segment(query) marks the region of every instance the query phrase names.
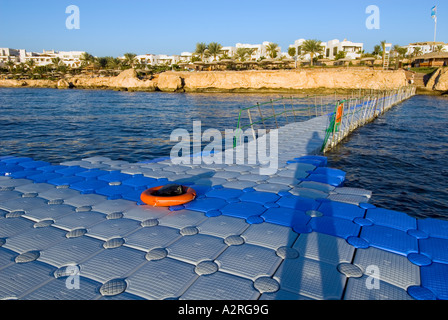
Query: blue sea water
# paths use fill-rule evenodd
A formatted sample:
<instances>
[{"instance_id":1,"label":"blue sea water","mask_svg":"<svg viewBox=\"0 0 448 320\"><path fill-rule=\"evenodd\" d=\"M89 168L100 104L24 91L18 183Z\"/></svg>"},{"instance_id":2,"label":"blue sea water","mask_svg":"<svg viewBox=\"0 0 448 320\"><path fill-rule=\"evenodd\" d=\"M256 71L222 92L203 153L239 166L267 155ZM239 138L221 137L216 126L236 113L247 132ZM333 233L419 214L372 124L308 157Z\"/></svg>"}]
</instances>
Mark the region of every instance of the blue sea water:
<instances>
[{"instance_id":1,"label":"blue sea water","mask_svg":"<svg viewBox=\"0 0 448 320\"><path fill-rule=\"evenodd\" d=\"M381 207L404 212L419 217L448 218L448 97L418 95L396 106L373 122L364 126L353 133L337 147L328 154L330 166L342 169L347 172L347 186L364 188L373 191L372 203Z\"/></svg>"},{"instance_id":2,"label":"blue sea water","mask_svg":"<svg viewBox=\"0 0 448 320\"><path fill-rule=\"evenodd\" d=\"M0 155L18 155L55 163L99 155L113 159L135 162L168 156L172 147L176 142L170 140L170 134L176 127L192 132L193 121L201 121L203 130L214 128L222 131L236 128L239 108L250 106L279 96L277 95L241 94L175 94L156 92L132 92L19 88L0 88ZM357 130L339 146L328 154L330 167L338 168L347 172L347 186L364 188L373 191L372 203L379 206L404 212L421 217L437 217L448 218L448 136L446 132L448 120L448 99L434 96L416 96L391 110L373 122Z\"/></svg>"}]
</instances>

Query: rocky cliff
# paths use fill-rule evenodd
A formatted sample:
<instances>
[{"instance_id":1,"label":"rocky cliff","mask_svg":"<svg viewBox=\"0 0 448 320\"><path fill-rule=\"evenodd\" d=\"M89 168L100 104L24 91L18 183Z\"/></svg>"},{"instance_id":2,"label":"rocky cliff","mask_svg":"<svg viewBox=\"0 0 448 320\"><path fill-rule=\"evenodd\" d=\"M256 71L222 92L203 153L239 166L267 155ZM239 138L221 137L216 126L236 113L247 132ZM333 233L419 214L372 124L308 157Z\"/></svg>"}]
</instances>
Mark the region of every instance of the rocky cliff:
<instances>
[{"instance_id":1,"label":"rocky cliff","mask_svg":"<svg viewBox=\"0 0 448 320\"><path fill-rule=\"evenodd\" d=\"M176 91L183 90L187 92L208 91L285 90L300 90L326 88L327 89L349 89L370 88L375 89L396 88L406 85L406 76L404 71L390 71L358 69L347 69L320 69L285 71L227 71L205 72L166 72L159 77L157 83L157 87L163 91Z\"/></svg>"},{"instance_id":2,"label":"rocky cliff","mask_svg":"<svg viewBox=\"0 0 448 320\"><path fill-rule=\"evenodd\" d=\"M442 68L442 67L433 72L431 76L426 84L426 89L431 90L437 91L441 91L445 92L448 91L448 68Z\"/></svg>"},{"instance_id":3,"label":"rocky cliff","mask_svg":"<svg viewBox=\"0 0 448 320\"><path fill-rule=\"evenodd\" d=\"M289 91L325 89L376 89L397 88L407 84L406 73L402 70L392 71L346 68L332 69L306 69L282 71L223 71L201 72L165 72L150 80L139 80L136 73L133 69L127 70L115 77L100 77L76 76L57 81L43 80L0 80L0 86L13 87L42 87L65 88L116 89L151 91L159 90L165 92L217 92L278 91Z\"/></svg>"}]
</instances>

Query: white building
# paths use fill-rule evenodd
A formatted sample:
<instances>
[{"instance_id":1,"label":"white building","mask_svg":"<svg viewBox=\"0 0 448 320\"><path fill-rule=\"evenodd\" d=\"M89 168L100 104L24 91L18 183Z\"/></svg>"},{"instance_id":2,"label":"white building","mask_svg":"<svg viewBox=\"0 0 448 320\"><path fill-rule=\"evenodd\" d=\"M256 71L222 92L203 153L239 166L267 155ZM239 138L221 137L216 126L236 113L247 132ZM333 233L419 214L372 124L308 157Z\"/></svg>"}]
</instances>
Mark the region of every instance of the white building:
<instances>
[{"instance_id":1,"label":"white building","mask_svg":"<svg viewBox=\"0 0 448 320\"><path fill-rule=\"evenodd\" d=\"M403 48L406 48L409 55L413 53L417 47L421 48L421 54L427 54L433 52L434 52L435 47L439 46L439 45L443 46L444 52L448 52L448 44L447 44L443 42L434 42L430 41L432 42L422 42L412 43L406 46L403 46Z\"/></svg>"},{"instance_id":2,"label":"white building","mask_svg":"<svg viewBox=\"0 0 448 320\"><path fill-rule=\"evenodd\" d=\"M363 50L363 43L354 43L345 39L342 42L337 39L326 42L322 42L321 45L323 48L321 55L329 59L333 60L340 51L344 51L346 54L346 58L353 59L360 58ZM294 47L296 50L296 55L303 60L309 61L311 57L308 53L305 54L302 49L303 43L307 40L303 39L297 39L292 46L291 44L289 47Z\"/></svg>"},{"instance_id":3,"label":"white building","mask_svg":"<svg viewBox=\"0 0 448 320\"><path fill-rule=\"evenodd\" d=\"M24 61L24 58L27 52L23 49L2 48L0 48L0 49L0 66L2 67L6 66L7 61L11 61L17 64Z\"/></svg>"},{"instance_id":4,"label":"white building","mask_svg":"<svg viewBox=\"0 0 448 320\"><path fill-rule=\"evenodd\" d=\"M145 54L143 55L137 55L134 59L138 61L138 63L145 65L156 65L156 55L152 54ZM124 57L121 57L121 59L124 59Z\"/></svg>"},{"instance_id":5,"label":"white building","mask_svg":"<svg viewBox=\"0 0 448 320\"><path fill-rule=\"evenodd\" d=\"M346 53L346 58L351 59L355 59L360 58L363 50L363 43L354 43L345 39L342 41L337 40L339 39L335 39L327 42L328 43L323 44L325 48L325 57L329 59L334 59L338 53L342 51Z\"/></svg>"},{"instance_id":6,"label":"white building","mask_svg":"<svg viewBox=\"0 0 448 320\"><path fill-rule=\"evenodd\" d=\"M183 62L185 63L190 62L192 61L193 53L189 52L182 52L179 58L179 62Z\"/></svg>"},{"instance_id":7,"label":"white building","mask_svg":"<svg viewBox=\"0 0 448 320\"><path fill-rule=\"evenodd\" d=\"M80 57L85 52L81 51L65 51L45 50L41 53L32 52L28 52L24 49L20 49L0 48L0 62L4 65L8 61L12 61L17 64L20 63L26 63L31 60L33 60L35 66L43 66L53 64L52 59L56 58L60 58L63 64L72 67L78 67L80 64Z\"/></svg>"},{"instance_id":8,"label":"white building","mask_svg":"<svg viewBox=\"0 0 448 320\"><path fill-rule=\"evenodd\" d=\"M189 56L188 53L184 52L183 55L174 55L158 54L160 55L151 54L137 55L135 58L138 62L139 63L150 66L165 65L172 66L170 65L176 64L184 60L181 59L189 60L188 59L191 61L191 53ZM124 57L120 57L120 59L124 59Z\"/></svg>"},{"instance_id":9,"label":"white building","mask_svg":"<svg viewBox=\"0 0 448 320\"><path fill-rule=\"evenodd\" d=\"M239 48L254 49L252 55L247 59L251 61L256 61L260 59L262 57L267 58L269 57L269 53L267 49L267 48L270 44L271 43L266 41L261 44L245 44L237 43L235 46L234 51L234 55L238 49ZM280 57L281 53L281 47L277 47L276 52L277 50L277 57Z\"/></svg>"}]
</instances>

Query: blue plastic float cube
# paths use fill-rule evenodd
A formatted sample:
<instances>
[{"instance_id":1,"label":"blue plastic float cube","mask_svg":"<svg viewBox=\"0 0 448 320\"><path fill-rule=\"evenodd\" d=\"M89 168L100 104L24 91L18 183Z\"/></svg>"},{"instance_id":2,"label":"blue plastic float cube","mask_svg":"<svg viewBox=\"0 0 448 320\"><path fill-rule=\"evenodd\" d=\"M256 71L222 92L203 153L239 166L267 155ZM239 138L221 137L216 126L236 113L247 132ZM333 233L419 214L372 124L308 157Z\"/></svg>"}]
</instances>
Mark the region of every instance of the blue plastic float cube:
<instances>
[{"instance_id":1,"label":"blue plastic float cube","mask_svg":"<svg viewBox=\"0 0 448 320\"><path fill-rule=\"evenodd\" d=\"M157 179L146 177L140 174L132 176L128 179L122 181L122 184L134 188L145 188L147 189L154 186L159 185Z\"/></svg>"},{"instance_id":2,"label":"blue plastic float cube","mask_svg":"<svg viewBox=\"0 0 448 320\"><path fill-rule=\"evenodd\" d=\"M299 180L306 181L311 181L318 182L326 184L337 187L339 187L343 185L344 180L339 177L321 174L313 174L315 173L311 174L306 178L302 179Z\"/></svg>"},{"instance_id":3,"label":"blue plastic float cube","mask_svg":"<svg viewBox=\"0 0 448 320\"><path fill-rule=\"evenodd\" d=\"M82 178L91 179L96 178L102 175L108 174L110 172L98 169L89 169L89 170L76 173L75 176L84 177Z\"/></svg>"},{"instance_id":4,"label":"blue plastic float cube","mask_svg":"<svg viewBox=\"0 0 448 320\"><path fill-rule=\"evenodd\" d=\"M448 273L448 264L433 263L428 266L424 266L420 268L421 274L421 286L428 289L435 294L438 299L443 300L448 300L448 277L446 276Z\"/></svg>"},{"instance_id":5,"label":"blue plastic float cube","mask_svg":"<svg viewBox=\"0 0 448 320\"><path fill-rule=\"evenodd\" d=\"M366 217L370 220L375 224L393 228L404 231L412 230L417 228L417 223L416 219L410 216L405 213L384 209L380 208L371 209L367 210Z\"/></svg>"},{"instance_id":6,"label":"blue plastic float cube","mask_svg":"<svg viewBox=\"0 0 448 320\"><path fill-rule=\"evenodd\" d=\"M6 164L8 165L1 166L0 169L0 175L5 175L7 176L11 174L16 172L20 172L24 170L24 168L18 165L14 164Z\"/></svg>"},{"instance_id":7,"label":"blue plastic float cube","mask_svg":"<svg viewBox=\"0 0 448 320\"><path fill-rule=\"evenodd\" d=\"M107 186L108 186L108 183L104 181L100 181L96 179L89 179L75 183L71 185L71 188L79 191L84 194L93 193L97 190L98 190Z\"/></svg>"},{"instance_id":8,"label":"blue plastic float cube","mask_svg":"<svg viewBox=\"0 0 448 320\"><path fill-rule=\"evenodd\" d=\"M240 218L246 219L252 216L259 216L267 209L260 204L249 202L239 202L237 203L231 203L220 209L223 215Z\"/></svg>"},{"instance_id":9,"label":"blue plastic float cube","mask_svg":"<svg viewBox=\"0 0 448 320\"><path fill-rule=\"evenodd\" d=\"M340 202L332 201L324 201L320 206L318 210L324 214L324 215L334 217L341 218L353 221L356 218L362 218L365 214L365 210L355 205Z\"/></svg>"},{"instance_id":10,"label":"blue plastic float cube","mask_svg":"<svg viewBox=\"0 0 448 320\"><path fill-rule=\"evenodd\" d=\"M244 193L240 198L241 201L253 202L265 205L269 203L275 203L281 197L274 193L268 192L254 191L256 192L252 192Z\"/></svg>"},{"instance_id":11,"label":"blue plastic float cube","mask_svg":"<svg viewBox=\"0 0 448 320\"><path fill-rule=\"evenodd\" d=\"M305 214L305 212L288 208L268 208L262 215L265 221L271 223L289 227L303 228L307 225L311 218L310 216Z\"/></svg>"},{"instance_id":12,"label":"blue plastic float cube","mask_svg":"<svg viewBox=\"0 0 448 320\"><path fill-rule=\"evenodd\" d=\"M89 170L87 168L83 168L79 166L68 166L70 167L55 170L55 173L61 174L65 176L76 175L74 174L78 173Z\"/></svg>"},{"instance_id":13,"label":"blue plastic float cube","mask_svg":"<svg viewBox=\"0 0 448 320\"><path fill-rule=\"evenodd\" d=\"M103 181L110 182L122 182L125 180L132 178L132 175L122 173L119 171L111 171L111 172L105 175L102 175L98 177L98 179Z\"/></svg>"},{"instance_id":14,"label":"blue plastic float cube","mask_svg":"<svg viewBox=\"0 0 448 320\"><path fill-rule=\"evenodd\" d=\"M207 198L200 199L196 199L188 203L184 204L185 208L189 210L198 211L206 213L210 211L218 210L222 208L228 204L225 200L217 198L211 198L205 197Z\"/></svg>"},{"instance_id":15,"label":"blue plastic float cube","mask_svg":"<svg viewBox=\"0 0 448 320\"><path fill-rule=\"evenodd\" d=\"M214 189L209 191L204 195L207 197L218 198L226 200L228 199L235 198L239 198L242 194L243 196L243 191L236 189L225 188L221 188L219 189Z\"/></svg>"},{"instance_id":16,"label":"blue plastic float cube","mask_svg":"<svg viewBox=\"0 0 448 320\"><path fill-rule=\"evenodd\" d=\"M49 181L50 180L62 177L64 175L53 172L46 172L39 174L30 176L27 178L37 183L44 183Z\"/></svg>"},{"instance_id":17,"label":"blue plastic float cube","mask_svg":"<svg viewBox=\"0 0 448 320\"><path fill-rule=\"evenodd\" d=\"M344 219L326 216L316 217L311 219L310 223L309 223L313 231L326 234L345 239L347 239L350 237L357 237L359 233L361 227L358 225L348 220Z\"/></svg>"},{"instance_id":18,"label":"blue plastic float cube","mask_svg":"<svg viewBox=\"0 0 448 320\"><path fill-rule=\"evenodd\" d=\"M416 238L409 235L404 231L382 226L375 225L368 227L363 227L360 237L366 240L373 247L394 253L406 256L412 253L418 253L418 243Z\"/></svg>"},{"instance_id":19,"label":"blue plastic float cube","mask_svg":"<svg viewBox=\"0 0 448 320\"><path fill-rule=\"evenodd\" d=\"M21 166L26 169L35 169L41 167L43 167L51 165L50 163L43 161L28 161L20 163Z\"/></svg>"},{"instance_id":20,"label":"blue plastic float cube","mask_svg":"<svg viewBox=\"0 0 448 320\"><path fill-rule=\"evenodd\" d=\"M344 171L337 169L322 167L318 167L320 168L317 168L311 173L316 174L326 175L329 176L339 178L343 181L346 177L346 173Z\"/></svg>"},{"instance_id":21,"label":"blue plastic float cube","mask_svg":"<svg viewBox=\"0 0 448 320\"><path fill-rule=\"evenodd\" d=\"M284 207L302 211L305 212L311 210L315 210L319 207L320 203L312 199L296 196L291 195L289 196L285 196L276 202L280 207Z\"/></svg>"}]
</instances>

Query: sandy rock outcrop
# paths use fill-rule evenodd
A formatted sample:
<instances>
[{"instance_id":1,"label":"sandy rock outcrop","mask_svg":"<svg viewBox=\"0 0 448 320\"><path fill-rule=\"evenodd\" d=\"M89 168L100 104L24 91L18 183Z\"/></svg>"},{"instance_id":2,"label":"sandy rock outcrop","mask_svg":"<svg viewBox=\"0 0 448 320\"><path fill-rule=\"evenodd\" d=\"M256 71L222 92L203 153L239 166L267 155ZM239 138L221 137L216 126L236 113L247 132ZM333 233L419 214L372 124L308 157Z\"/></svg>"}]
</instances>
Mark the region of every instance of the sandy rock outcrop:
<instances>
[{"instance_id":1,"label":"sandy rock outcrop","mask_svg":"<svg viewBox=\"0 0 448 320\"><path fill-rule=\"evenodd\" d=\"M167 92L175 92L180 90L183 89L184 84L183 82L183 78L177 73L169 72L165 72L161 74L160 74L157 79L157 88L162 91Z\"/></svg>"},{"instance_id":2,"label":"sandy rock outcrop","mask_svg":"<svg viewBox=\"0 0 448 320\"><path fill-rule=\"evenodd\" d=\"M52 88L56 88L57 84L53 81L49 80L19 80L7 79L3 79L1 80L0 81L0 87L37 87Z\"/></svg>"},{"instance_id":3,"label":"sandy rock outcrop","mask_svg":"<svg viewBox=\"0 0 448 320\"><path fill-rule=\"evenodd\" d=\"M168 71L154 76L152 80L141 80L134 69L125 70L115 77L94 77L86 75L81 75L57 81L45 80L0 80L0 86L13 87L25 86L30 87L76 88L99 89L118 89L146 91L181 92L244 92L317 90L326 89L332 90L345 89L389 89L396 88L406 85L407 78L404 70L391 71L347 68L323 69L276 70L238 71L185 72Z\"/></svg>"},{"instance_id":4,"label":"sandy rock outcrop","mask_svg":"<svg viewBox=\"0 0 448 320\"><path fill-rule=\"evenodd\" d=\"M442 68L437 69L431 76L426 85L426 89L438 91L448 91L448 68L444 68L440 67Z\"/></svg>"},{"instance_id":5,"label":"sandy rock outcrop","mask_svg":"<svg viewBox=\"0 0 448 320\"><path fill-rule=\"evenodd\" d=\"M205 91L227 91L250 90L296 90L325 88L332 89L351 89L368 88L377 89L396 88L406 85L406 76L403 70L394 71L372 70L332 69L315 69L313 70L273 71L228 71L206 72L166 72L159 76L157 84L158 88L162 91L179 91L181 83L184 91L190 92Z\"/></svg>"},{"instance_id":6,"label":"sandy rock outcrop","mask_svg":"<svg viewBox=\"0 0 448 320\"><path fill-rule=\"evenodd\" d=\"M60 79L57 83L57 88L62 89L67 89L72 88L74 87L73 83L70 82L64 79Z\"/></svg>"}]
</instances>

